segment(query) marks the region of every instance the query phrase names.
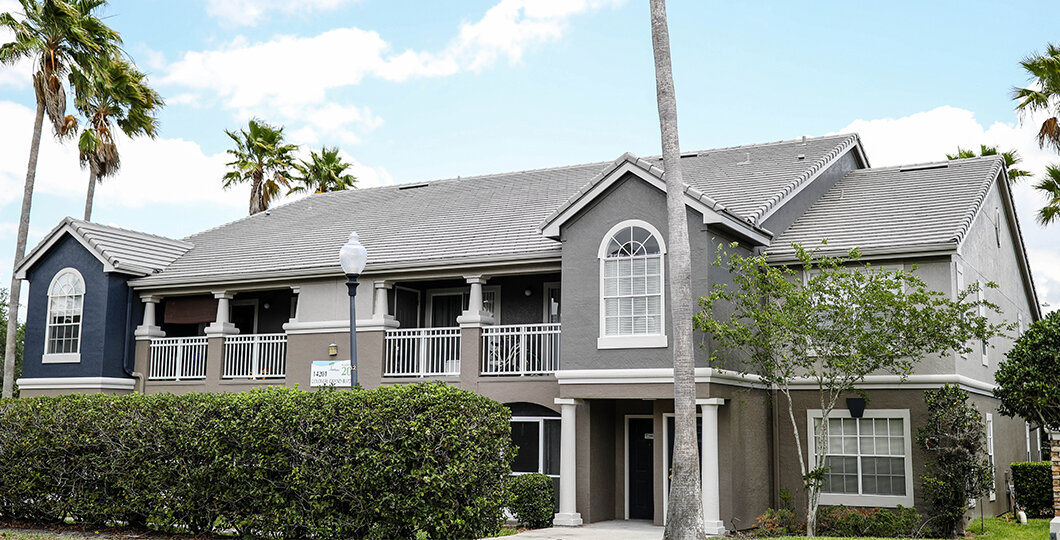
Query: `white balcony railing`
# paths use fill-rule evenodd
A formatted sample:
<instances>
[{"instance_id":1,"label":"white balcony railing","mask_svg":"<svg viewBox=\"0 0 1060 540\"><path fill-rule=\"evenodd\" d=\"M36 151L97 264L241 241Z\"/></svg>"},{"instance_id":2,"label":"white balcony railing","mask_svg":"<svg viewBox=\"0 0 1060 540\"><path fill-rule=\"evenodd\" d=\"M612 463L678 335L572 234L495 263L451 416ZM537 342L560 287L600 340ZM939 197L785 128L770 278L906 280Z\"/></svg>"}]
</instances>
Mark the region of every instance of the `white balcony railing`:
<instances>
[{"instance_id":1,"label":"white balcony railing","mask_svg":"<svg viewBox=\"0 0 1060 540\"><path fill-rule=\"evenodd\" d=\"M483 326L481 356L482 364L481 375L540 375L553 373L559 368L560 350L560 323L547 323L541 324L494 326Z\"/></svg>"},{"instance_id":2,"label":"white balcony railing","mask_svg":"<svg viewBox=\"0 0 1060 540\"><path fill-rule=\"evenodd\" d=\"M172 380L176 381L187 380L204 379L206 374L207 350L207 337L178 337L176 338L159 338L150 340L149 372L148 379L153 380Z\"/></svg>"},{"instance_id":3,"label":"white balcony railing","mask_svg":"<svg viewBox=\"0 0 1060 540\"><path fill-rule=\"evenodd\" d=\"M282 333L276 334L257 334L226 336L224 340L224 356L222 377L226 379L259 379L284 378L286 371L286 361L287 335Z\"/></svg>"},{"instance_id":4,"label":"white balcony railing","mask_svg":"<svg viewBox=\"0 0 1060 540\"><path fill-rule=\"evenodd\" d=\"M459 327L449 328L398 329L385 331L385 353L383 377L418 377L448 375L460 375L460 362L461 332Z\"/></svg>"}]
</instances>

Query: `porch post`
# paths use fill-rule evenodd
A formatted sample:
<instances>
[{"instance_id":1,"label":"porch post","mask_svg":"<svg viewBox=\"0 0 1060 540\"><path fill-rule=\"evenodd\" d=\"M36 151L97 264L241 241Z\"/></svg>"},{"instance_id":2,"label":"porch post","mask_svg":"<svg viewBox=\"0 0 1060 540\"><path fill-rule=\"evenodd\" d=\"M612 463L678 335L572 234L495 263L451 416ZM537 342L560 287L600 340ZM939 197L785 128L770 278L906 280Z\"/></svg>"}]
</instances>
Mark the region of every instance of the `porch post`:
<instances>
[{"instance_id":1,"label":"porch post","mask_svg":"<svg viewBox=\"0 0 1060 540\"><path fill-rule=\"evenodd\" d=\"M222 291L220 292L214 292L214 296L217 300L217 311L215 321L205 328L205 335L212 337L219 337L225 335L239 334L239 332L230 321L230 300L234 297L233 293Z\"/></svg>"},{"instance_id":2,"label":"porch post","mask_svg":"<svg viewBox=\"0 0 1060 540\"><path fill-rule=\"evenodd\" d=\"M582 402L576 399L566 398L556 398L554 403L561 406L561 445L559 511L554 517L553 526L579 526L583 523L580 514L576 510L576 448L575 441L577 436L575 423L576 417L576 406Z\"/></svg>"},{"instance_id":3,"label":"porch post","mask_svg":"<svg viewBox=\"0 0 1060 540\"><path fill-rule=\"evenodd\" d=\"M708 399L697 399L697 403L702 407L702 439L701 444L702 452L701 475L702 500L704 517L705 532L710 535L725 535L725 527L720 515L720 491L718 437L718 408L723 405L725 400L721 398L712 398Z\"/></svg>"},{"instance_id":4,"label":"porch post","mask_svg":"<svg viewBox=\"0 0 1060 540\"><path fill-rule=\"evenodd\" d=\"M375 280L373 286L374 286L373 321L386 328L393 328L398 326L396 319L389 314L388 297L389 292L393 286L393 282L384 280Z\"/></svg>"},{"instance_id":5,"label":"porch post","mask_svg":"<svg viewBox=\"0 0 1060 540\"><path fill-rule=\"evenodd\" d=\"M469 303L468 309L457 318L457 322L463 327L477 327L485 325L493 324L495 320L494 315L488 312L484 311L483 302L483 292L482 288L488 279L488 276L479 275L465 276L470 286Z\"/></svg>"},{"instance_id":6,"label":"porch post","mask_svg":"<svg viewBox=\"0 0 1060 540\"><path fill-rule=\"evenodd\" d=\"M160 300L160 298L153 296L147 295L141 297L141 301L144 302L144 312L142 324L135 329L134 336L137 341L148 341L154 338L164 337L165 333L156 322L156 307Z\"/></svg>"}]
</instances>

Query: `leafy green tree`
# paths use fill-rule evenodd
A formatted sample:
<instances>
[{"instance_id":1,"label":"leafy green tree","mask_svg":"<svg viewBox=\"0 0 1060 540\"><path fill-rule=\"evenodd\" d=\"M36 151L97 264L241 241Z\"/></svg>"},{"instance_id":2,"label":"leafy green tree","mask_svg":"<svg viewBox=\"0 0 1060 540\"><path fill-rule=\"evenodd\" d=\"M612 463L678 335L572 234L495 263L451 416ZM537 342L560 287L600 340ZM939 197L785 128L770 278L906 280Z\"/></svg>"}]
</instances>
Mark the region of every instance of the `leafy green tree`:
<instances>
[{"instance_id":1,"label":"leafy green tree","mask_svg":"<svg viewBox=\"0 0 1060 540\"><path fill-rule=\"evenodd\" d=\"M117 171L120 166L120 158L115 139L115 127L130 137L142 135L154 138L157 132L158 121L156 115L165 102L147 83L145 75L129 62L120 58L111 58L109 62L101 64L98 69L87 72L75 72L70 77L76 92L75 106L87 121L78 143L81 165L89 169L89 179L84 216L85 221L90 221L96 184Z\"/></svg>"},{"instance_id":2,"label":"leafy green tree","mask_svg":"<svg viewBox=\"0 0 1060 540\"><path fill-rule=\"evenodd\" d=\"M1036 216L1038 222L1043 225L1049 225L1060 217L1060 164L1046 166L1046 175L1033 187L1046 195L1048 202L1038 212Z\"/></svg>"},{"instance_id":3,"label":"leafy green tree","mask_svg":"<svg viewBox=\"0 0 1060 540\"><path fill-rule=\"evenodd\" d=\"M1017 339L1013 347L999 364L995 377L997 385L993 393L1001 402L999 412L1004 415L1022 417L1035 426L1060 431L1060 311L1056 311L1030 325L1025 333Z\"/></svg>"},{"instance_id":4,"label":"leafy green tree","mask_svg":"<svg viewBox=\"0 0 1060 540\"><path fill-rule=\"evenodd\" d=\"M954 537L962 532L965 514L969 507L969 501L986 495L994 484L993 471L986 453L986 437L983 416L969 401L968 394L957 386L946 385L941 388L925 392L924 399L930 414L927 424L918 430L917 442L932 458L927 465L927 472L922 478L924 493L932 508L929 522L938 537Z\"/></svg>"},{"instance_id":5,"label":"leafy green tree","mask_svg":"<svg viewBox=\"0 0 1060 540\"><path fill-rule=\"evenodd\" d=\"M1005 329L977 313L981 304L997 312L997 307L986 302L968 300L979 290L976 284L954 297L930 289L913 271L899 270L886 271L859 261L860 253L856 248L844 257L820 257L795 244L797 263L789 266L772 265L766 255L744 256L720 247L715 265L727 267L735 286L719 284L700 302L703 310L695 315L695 327L712 335L718 348L729 353L724 361L716 353L710 360L717 366L756 376L786 397L788 415L794 434L801 470L807 492L807 535L815 535L819 496L825 477L829 417L842 395L856 392L857 384L870 374L888 373L906 377L925 356L970 349L966 343L972 339L988 340ZM793 383L808 382L818 389L822 419L813 427L814 463L807 462L792 399Z\"/></svg>"},{"instance_id":6,"label":"leafy green tree","mask_svg":"<svg viewBox=\"0 0 1060 540\"><path fill-rule=\"evenodd\" d=\"M320 153L311 152L310 161L302 160L294 166L298 173L291 179L295 182L301 184L291 188L288 193L306 192L319 193L347 190L356 187L357 178L351 174L344 172L352 165L343 160L337 147L328 148L322 147Z\"/></svg>"},{"instance_id":7,"label":"leafy green tree","mask_svg":"<svg viewBox=\"0 0 1060 540\"><path fill-rule=\"evenodd\" d=\"M1060 152L1060 94L1060 46L1049 43L1044 54L1035 53L1023 59L1020 63L1029 76L1030 84L1026 87L1012 89L1011 98L1018 102L1016 108L1021 115L1040 112L1052 115L1043 121L1038 134L1038 141L1041 148L1050 146Z\"/></svg>"},{"instance_id":8,"label":"leafy green tree","mask_svg":"<svg viewBox=\"0 0 1060 540\"><path fill-rule=\"evenodd\" d=\"M226 134L235 142L236 148L227 150L234 160L226 164L231 170L223 176L223 189L229 189L235 185L247 182L251 183L249 210L251 215L268 209L273 199L280 195L281 187L290 188L292 176L291 171L295 169L294 152L298 149L297 145L286 143L283 136L283 127L276 127L256 119L250 119L248 129L237 132L226 130Z\"/></svg>"},{"instance_id":9,"label":"leafy green tree","mask_svg":"<svg viewBox=\"0 0 1060 540\"><path fill-rule=\"evenodd\" d=\"M0 64L9 65L24 59L31 59L35 64L32 80L37 106L32 134L13 266L17 266L25 254L37 162L45 114L52 124L55 134L61 138L76 133L76 118L66 114L66 95L63 78L76 71L92 71L99 58L107 58L116 52L121 42L118 33L107 26L94 12L105 4L105 0L20 0L21 14L9 12L0 13L0 27L13 32L14 40L0 45ZM11 397L14 387L14 381L16 328L7 328L2 397ZM9 313L18 313L21 282L13 274L8 305Z\"/></svg>"},{"instance_id":10,"label":"leafy green tree","mask_svg":"<svg viewBox=\"0 0 1060 540\"><path fill-rule=\"evenodd\" d=\"M1031 172L1016 167L1022 160L1017 150L1013 149L1005 152L1000 152L1005 162L1008 176L1010 183L1016 183L1027 177L1031 176ZM974 150L970 150L959 147L956 154L946 154L947 160L965 159L986 156L994 156L999 154L997 147L981 145L978 156Z\"/></svg>"}]
</instances>

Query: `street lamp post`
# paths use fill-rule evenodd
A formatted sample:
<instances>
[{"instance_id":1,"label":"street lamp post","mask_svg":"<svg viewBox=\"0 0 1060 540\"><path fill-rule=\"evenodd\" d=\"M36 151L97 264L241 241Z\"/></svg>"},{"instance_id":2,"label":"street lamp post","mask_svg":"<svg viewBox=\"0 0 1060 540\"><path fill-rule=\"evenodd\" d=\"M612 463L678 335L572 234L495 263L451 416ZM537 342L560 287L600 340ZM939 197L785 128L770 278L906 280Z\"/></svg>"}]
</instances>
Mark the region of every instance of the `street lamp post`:
<instances>
[{"instance_id":1,"label":"street lamp post","mask_svg":"<svg viewBox=\"0 0 1060 540\"><path fill-rule=\"evenodd\" d=\"M350 388L352 389L358 385L357 368L356 320L356 307L355 300L358 283L357 279L365 267L367 259L367 252L364 246L360 243L358 234L351 231L347 243L342 246L339 253L340 263L347 278L347 284L350 301Z\"/></svg>"}]
</instances>

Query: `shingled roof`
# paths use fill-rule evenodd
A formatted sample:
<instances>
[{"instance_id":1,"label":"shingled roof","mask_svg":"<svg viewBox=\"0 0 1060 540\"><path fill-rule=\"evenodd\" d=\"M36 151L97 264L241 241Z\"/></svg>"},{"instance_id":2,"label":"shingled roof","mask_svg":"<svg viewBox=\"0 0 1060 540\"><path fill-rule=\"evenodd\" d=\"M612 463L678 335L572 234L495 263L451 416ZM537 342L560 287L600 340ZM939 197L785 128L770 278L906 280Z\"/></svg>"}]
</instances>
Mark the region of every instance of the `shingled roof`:
<instances>
[{"instance_id":1,"label":"shingled roof","mask_svg":"<svg viewBox=\"0 0 1060 540\"><path fill-rule=\"evenodd\" d=\"M103 263L106 271L116 271L138 276L148 275L159 272L179 257L192 248L191 244L183 241L75 219L67 217L48 233L39 245L34 248L15 269L17 276L24 278L25 273L47 250L65 234L69 234L83 245Z\"/></svg>"},{"instance_id":2,"label":"shingled roof","mask_svg":"<svg viewBox=\"0 0 1060 540\"><path fill-rule=\"evenodd\" d=\"M366 272L433 265L559 257L560 243L542 236L537 227L612 162L599 163L318 194L186 238L194 247L159 274L135 280L134 286L143 287L196 283L263 276L339 273L337 252L351 230L357 230L370 255ZM749 222L826 162L857 143L857 135L839 135L685 153L682 160L686 181ZM660 157L644 158L657 167L662 167Z\"/></svg>"},{"instance_id":3,"label":"shingled roof","mask_svg":"<svg viewBox=\"0 0 1060 540\"><path fill-rule=\"evenodd\" d=\"M827 250L841 252L857 247L865 251L893 249L907 251L956 248L966 234L990 187L1001 171L1003 160L996 156L895 167L856 170L848 173L785 231L776 237L769 251L772 257L782 260L795 253L791 246L795 242L807 248L815 248L827 239Z\"/></svg>"}]
</instances>

